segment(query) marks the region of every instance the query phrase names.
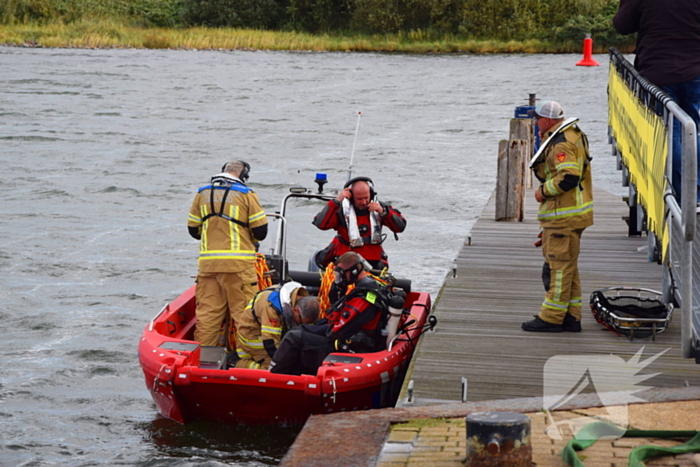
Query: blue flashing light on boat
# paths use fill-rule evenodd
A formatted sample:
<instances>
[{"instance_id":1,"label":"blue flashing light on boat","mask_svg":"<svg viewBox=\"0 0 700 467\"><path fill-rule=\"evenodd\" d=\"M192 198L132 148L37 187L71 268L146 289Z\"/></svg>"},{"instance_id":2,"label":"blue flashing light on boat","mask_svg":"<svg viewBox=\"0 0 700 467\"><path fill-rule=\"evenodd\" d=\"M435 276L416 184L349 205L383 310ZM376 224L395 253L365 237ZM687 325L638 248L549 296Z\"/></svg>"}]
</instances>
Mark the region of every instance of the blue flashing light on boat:
<instances>
[{"instance_id":1,"label":"blue flashing light on boat","mask_svg":"<svg viewBox=\"0 0 700 467\"><path fill-rule=\"evenodd\" d=\"M316 173L315 183L318 185L318 193L321 194L323 193L323 187L327 182L327 174L325 173Z\"/></svg>"}]
</instances>

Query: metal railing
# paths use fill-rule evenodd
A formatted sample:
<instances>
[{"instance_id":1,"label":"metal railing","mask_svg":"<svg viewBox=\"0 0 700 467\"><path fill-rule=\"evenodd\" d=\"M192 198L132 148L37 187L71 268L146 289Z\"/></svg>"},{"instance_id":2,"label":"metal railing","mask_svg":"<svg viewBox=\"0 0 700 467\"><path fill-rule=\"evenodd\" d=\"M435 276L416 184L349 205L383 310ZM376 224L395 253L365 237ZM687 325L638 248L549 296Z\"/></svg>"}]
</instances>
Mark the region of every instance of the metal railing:
<instances>
[{"instance_id":1,"label":"metal railing","mask_svg":"<svg viewBox=\"0 0 700 467\"><path fill-rule=\"evenodd\" d=\"M632 125L622 125L611 116L609 120L610 142L613 146L613 154L618 157L619 164L630 184L629 208L642 214L638 219L639 230L648 230L650 248L657 247L658 255L650 255L650 259L656 259L664 265L662 283L664 300L668 303L675 302L681 311L681 351L684 358L694 358L700 364L700 236L695 235L700 226L696 212L697 162L697 129L693 120L663 91L643 78L618 50L610 48L611 83L614 71L636 98L635 109L625 109L618 106L614 110L633 114L643 108L649 114L654 114L662 119L663 127L660 135L654 134L651 138L666 138L667 146L665 170L654 165L649 154L635 153L636 145L621 146L618 142L618 136L644 142L637 147L656 147L664 141L649 141L650 134L633 134L639 129ZM681 124L682 164L681 205L672 193L671 184L673 165L673 127L674 119ZM663 219L649 220L654 214L648 211L655 206L663 206ZM644 190L643 196L637 186L642 184L656 189ZM609 98L612 105L618 97L611 92ZM625 163L634 160L633 164Z\"/></svg>"}]
</instances>

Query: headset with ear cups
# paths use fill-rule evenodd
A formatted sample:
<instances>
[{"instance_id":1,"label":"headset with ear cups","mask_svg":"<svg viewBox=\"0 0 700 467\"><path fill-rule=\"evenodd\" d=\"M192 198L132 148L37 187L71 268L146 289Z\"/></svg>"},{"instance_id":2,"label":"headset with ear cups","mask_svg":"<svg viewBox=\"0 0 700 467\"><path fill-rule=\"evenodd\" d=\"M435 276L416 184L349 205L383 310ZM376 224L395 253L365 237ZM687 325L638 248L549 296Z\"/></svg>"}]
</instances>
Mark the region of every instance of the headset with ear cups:
<instances>
[{"instance_id":1,"label":"headset with ear cups","mask_svg":"<svg viewBox=\"0 0 700 467\"><path fill-rule=\"evenodd\" d=\"M249 179L250 173L250 166L247 162L243 161L241 161L244 166L244 167L239 177L244 183Z\"/></svg>"},{"instance_id":2,"label":"headset with ear cups","mask_svg":"<svg viewBox=\"0 0 700 467\"><path fill-rule=\"evenodd\" d=\"M374 200L376 196L376 193L374 189L374 185L372 179L368 177L360 176L352 179L347 182L344 186L344 188L346 188L350 187L356 182L363 181L368 183L370 190L370 200Z\"/></svg>"},{"instance_id":3,"label":"headset with ear cups","mask_svg":"<svg viewBox=\"0 0 700 467\"><path fill-rule=\"evenodd\" d=\"M249 179L250 173L250 164L244 161L240 161L243 165L244 166L239 176L240 180L244 183ZM228 162L223 165L222 170L220 171L225 172L226 167L228 164Z\"/></svg>"}]
</instances>

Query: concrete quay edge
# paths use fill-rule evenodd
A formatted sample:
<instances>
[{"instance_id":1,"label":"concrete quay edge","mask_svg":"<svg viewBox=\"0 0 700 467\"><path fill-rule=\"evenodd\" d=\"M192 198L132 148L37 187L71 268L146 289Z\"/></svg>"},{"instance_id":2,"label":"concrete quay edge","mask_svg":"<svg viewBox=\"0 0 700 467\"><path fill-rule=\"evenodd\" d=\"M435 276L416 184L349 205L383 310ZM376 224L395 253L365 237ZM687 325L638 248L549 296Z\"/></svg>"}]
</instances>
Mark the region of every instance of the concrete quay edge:
<instances>
[{"instance_id":1,"label":"concrete quay edge","mask_svg":"<svg viewBox=\"0 0 700 467\"><path fill-rule=\"evenodd\" d=\"M426 406L379 409L354 412L345 412L323 415L315 415L310 418L279 465L283 467L370 467L376 465L393 424L415 419L451 419L465 417L471 413L483 411L510 411L524 413L539 412L542 408L542 397L537 397L500 400L439 404ZM642 404L700 400L700 387L684 387L680 388L655 388L641 392L637 396L645 401ZM598 407L603 407L599 394L579 394L566 404L558 408L557 412ZM613 405L616 397L615 393L608 393L606 400L608 405ZM620 405L625 404L625 394L619 393Z\"/></svg>"}]
</instances>

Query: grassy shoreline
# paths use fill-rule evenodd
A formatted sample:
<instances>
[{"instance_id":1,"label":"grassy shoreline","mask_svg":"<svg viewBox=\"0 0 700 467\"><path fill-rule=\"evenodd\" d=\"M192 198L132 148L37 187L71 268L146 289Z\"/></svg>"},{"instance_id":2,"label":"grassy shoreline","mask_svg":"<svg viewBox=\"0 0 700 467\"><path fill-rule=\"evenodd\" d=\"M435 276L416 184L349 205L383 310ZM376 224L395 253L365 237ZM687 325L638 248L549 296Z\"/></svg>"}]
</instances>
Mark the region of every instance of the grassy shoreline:
<instances>
[{"instance_id":1,"label":"grassy shoreline","mask_svg":"<svg viewBox=\"0 0 700 467\"><path fill-rule=\"evenodd\" d=\"M419 31L406 34L378 35L316 35L305 33L235 29L190 28L186 29L144 28L135 28L112 22L103 21L44 25L31 24L15 25L0 25L0 44L7 46L62 48L136 48L159 49L214 50L260 50L338 52L389 52L419 54L434 53L500 54L507 53L581 53L582 43L553 43L536 40L516 40L506 41L478 40L449 36L437 38L429 37ZM595 45L594 53L607 53L607 45Z\"/></svg>"}]
</instances>

